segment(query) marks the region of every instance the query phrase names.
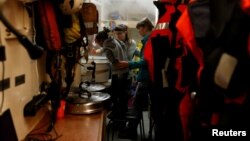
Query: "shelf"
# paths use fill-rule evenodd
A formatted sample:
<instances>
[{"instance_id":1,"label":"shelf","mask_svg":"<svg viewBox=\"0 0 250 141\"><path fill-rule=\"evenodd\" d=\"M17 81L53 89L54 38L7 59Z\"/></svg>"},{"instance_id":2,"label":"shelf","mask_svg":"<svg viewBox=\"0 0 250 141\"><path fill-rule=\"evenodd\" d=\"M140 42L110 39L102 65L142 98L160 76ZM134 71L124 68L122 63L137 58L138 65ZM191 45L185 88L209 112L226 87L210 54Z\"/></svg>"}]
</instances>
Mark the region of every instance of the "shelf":
<instances>
[{"instance_id":1,"label":"shelf","mask_svg":"<svg viewBox=\"0 0 250 141\"><path fill-rule=\"evenodd\" d=\"M136 28L136 24L140 21L131 21L117 20L104 20L100 21L103 23L108 22L113 22L117 25L120 24L124 24L128 26L130 28Z\"/></svg>"}]
</instances>

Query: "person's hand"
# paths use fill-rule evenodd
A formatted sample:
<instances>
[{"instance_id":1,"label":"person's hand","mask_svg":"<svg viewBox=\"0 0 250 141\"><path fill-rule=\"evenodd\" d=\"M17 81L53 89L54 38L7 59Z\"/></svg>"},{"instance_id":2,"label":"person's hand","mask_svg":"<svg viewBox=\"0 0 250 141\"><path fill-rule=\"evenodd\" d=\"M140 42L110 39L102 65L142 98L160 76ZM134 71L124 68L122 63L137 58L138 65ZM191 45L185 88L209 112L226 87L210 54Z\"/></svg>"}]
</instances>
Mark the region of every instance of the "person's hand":
<instances>
[{"instance_id":1,"label":"person's hand","mask_svg":"<svg viewBox=\"0 0 250 141\"><path fill-rule=\"evenodd\" d=\"M92 48L90 52L90 53L94 55L97 54L96 51L96 49Z\"/></svg>"},{"instance_id":2,"label":"person's hand","mask_svg":"<svg viewBox=\"0 0 250 141\"><path fill-rule=\"evenodd\" d=\"M129 66L128 62L126 61L120 61L116 63L115 66L116 67L119 69L122 69L130 67Z\"/></svg>"},{"instance_id":3,"label":"person's hand","mask_svg":"<svg viewBox=\"0 0 250 141\"><path fill-rule=\"evenodd\" d=\"M101 49L92 49L91 52L91 54L95 55L100 54L101 54L102 50L101 52Z\"/></svg>"}]
</instances>

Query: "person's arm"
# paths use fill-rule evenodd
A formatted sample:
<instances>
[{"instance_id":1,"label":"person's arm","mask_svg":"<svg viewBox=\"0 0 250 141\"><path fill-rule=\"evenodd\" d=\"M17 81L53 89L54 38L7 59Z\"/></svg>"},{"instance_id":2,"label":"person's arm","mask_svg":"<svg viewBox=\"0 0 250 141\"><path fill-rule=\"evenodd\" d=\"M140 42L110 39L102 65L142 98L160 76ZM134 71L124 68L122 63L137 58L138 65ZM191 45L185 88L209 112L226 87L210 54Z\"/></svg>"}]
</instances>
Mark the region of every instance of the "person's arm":
<instances>
[{"instance_id":1,"label":"person's arm","mask_svg":"<svg viewBox=\"0 0 250 141\"><path fill-rule=\"evenodd\" d=\"M134 69L142 67L147 65L145 60L143 59L145 58L142 58L138 61L129 61L128 64L129 69Z\"/></svg>"},{"instance_id":2,"label":"person's arm","mask_svg":"<svg viewBox=\"0 0 250 141\"><path fill-rule=\"evenodd\" d=\"M144 59L144 53L140 53L143 52L144 44L142 41L140 45L139 43L138 46L135 52L136 57L138 55L139 58L140 56L140 60L136 61L129 61L128 64L129 69L135 69L146 66L147 64L145 60Z\"/></svg>"},{"instance_id":3,"label":"person's arm","mask_svg":"<svg viewBox=\"0 0 250 141\"><path fill-rule=\"evenodd\" d=\"M103 52L103 48L96 49L92 48L90 51L91 54L96 55L101 55Z\"/></svg>"},{"instance_id":4,"label":"person's arm","mask_svg":"<svg viewBox=\"0 0 250 141\"><path fill-rule=\"evenodd\" d=\"M140 55L140 51L137 47L134 52L133 56L135 56L139 57Z\"/></svg>"},{"instance_id":5,"label":"person's arm","mask_svg":"<svg viewBox=\"0 0 250 141\"><path fill-rule=\"evenodd\" d=\"M114 39L109 38L111 39L104 40L106 41L103 43L103 50L108 60L113 64L117 63L118 61L119 60L115 57L116 55L114 53L115 47L116 49L116 45L113 40Z\"/></svg>"},{"instance_id":6,"label":"person's arm","mask_svg":"<svg viewBox=\"0 0 250 141\"><path fill-rule=\"evenodd\" d=\"M126 68L133 69L139 68L147 65L145 60L143 59L138 60L140 61L117 61L119 62L115 64L116 67L120 69Z\"/></svg>"},{"instance_id":7,"label":"person's arm","mask_svg":"<svg viewBox=\"0 0 250 141\"><path fill-rule=\"evenodd\" d=\"M112 51L113 50L111 50L107 48L106 49L105 47L104 52L108 60L113 64L118 62L118 61L115 57Z\"/></svg>"}]
</instances>

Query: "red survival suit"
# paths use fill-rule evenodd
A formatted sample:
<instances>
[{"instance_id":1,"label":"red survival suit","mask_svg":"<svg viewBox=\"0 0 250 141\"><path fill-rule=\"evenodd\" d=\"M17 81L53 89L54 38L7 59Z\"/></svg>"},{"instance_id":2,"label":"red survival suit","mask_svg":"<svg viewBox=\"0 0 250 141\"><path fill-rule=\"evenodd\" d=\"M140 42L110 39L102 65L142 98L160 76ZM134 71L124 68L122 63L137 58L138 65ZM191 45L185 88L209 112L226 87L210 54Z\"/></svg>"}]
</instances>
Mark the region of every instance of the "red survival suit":
<instances>
[{"instance_id":1,"label":"red survival suit","mask_svg":"<svg viewBox=\"0 0 250 141\"><path fill-rule=\"evenodd\" d=\"M155 140L158 141L169 139L177 141L183 141L183 134L180 116L179 115L179 108L180 102L183 96L182 92L185 91L185 87L177 87L182 91L176 90L178 79L178 74L182 72L177 72L175 67L178 67L178 62L175 66L176 61L182 63L177 58L183 55L183 51L181 47L175 47L176 44L180 44L176 41L178 37L176 32L175 23L181 14L180 10L176 8L177 1L171 1L167 0L169 1L154 2L159 11L159 19L146 44L144 51L144 57L147 62L151 80L152 84L150 96L152 104L152 114L156 127Z\"/></svg>"},{"instance_id":2,"label":"red survival suit","mask_svg":"<svg viewBox=\"0 0 250 141\"><path fill-rule=\"evenodd\" d=\"M228 2L224 0L218 1L213 0L207 1L204 0L190 3L188 8L180 18L177 24L178 31L180 32L187 44L187 49L194 58L197 67L194 71L196 80L192 84L196 83L196 87L192 87L197 93L196 99L197 101L193 117L192 115L193 122L191 128L192 132L191 141L206 140L211 140L211 128L217 128L227 130L245 130L249 129L249 104L249 73L250 69L249 58L249 49L250 45L249 36L249 26L250 22L249 17L250 0L234 1ZM226 68L223 64L229 64Z\"/></svg>"}]
</instances>

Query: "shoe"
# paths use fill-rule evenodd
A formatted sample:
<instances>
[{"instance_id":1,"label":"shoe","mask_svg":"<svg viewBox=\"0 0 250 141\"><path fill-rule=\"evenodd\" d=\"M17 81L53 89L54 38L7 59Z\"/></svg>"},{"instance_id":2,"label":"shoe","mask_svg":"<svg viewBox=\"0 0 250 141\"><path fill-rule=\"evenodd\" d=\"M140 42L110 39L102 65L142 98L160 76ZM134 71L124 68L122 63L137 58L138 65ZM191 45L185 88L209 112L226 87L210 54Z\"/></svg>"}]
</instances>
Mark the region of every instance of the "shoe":
<instances>
[{"instance_id":1,"label":"shoe","mask_svg":"<svg viewBox=\"0 0 250 141\"><path fill-rule=\"evenodd\" d=\"M126 127L126 128L120 131L119 130L118 137L118 138L123 139L136 139L137 137L137 130L135 129L130 129Z\"/></svg>"}]
</instances>

